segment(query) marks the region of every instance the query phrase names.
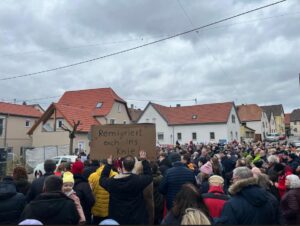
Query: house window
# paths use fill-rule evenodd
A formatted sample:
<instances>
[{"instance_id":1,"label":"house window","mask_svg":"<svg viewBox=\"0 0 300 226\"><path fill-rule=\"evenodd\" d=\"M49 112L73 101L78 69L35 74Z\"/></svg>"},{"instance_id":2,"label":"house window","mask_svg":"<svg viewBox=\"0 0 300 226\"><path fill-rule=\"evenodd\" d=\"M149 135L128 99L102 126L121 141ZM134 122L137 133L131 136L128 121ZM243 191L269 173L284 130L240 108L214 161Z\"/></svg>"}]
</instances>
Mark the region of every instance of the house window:
<instances>
[{"instance_id":1,"label":"house window","mask_svg":"<svg viewBox=\"0 0 300 226\"><path fill-rule=\"evenodd\" d=\"M297 125L297 122L295 120L294 125Z\"/></svg>"},{"instance_id":2,"label":"house window","mask_svg":"<svg viewBox=\"0 0 300 226\"><path fill-rule=\"evenodd\" d=\"M148 119L147 117L146 122L149 123L149 118Z\"/></svg>"},{"instance_id":3,"label":"house window","mask_svg":"<svg viewBox=\"0 0 300 226\"><path fill-rule=\"evenodd\" d=\"M126 124L128 122L124 121L123 120L123 124Z\"/></svg>"},{"instance_id":4,"label":"house window","mask_svg":"<svg viewBox=\"0 0 300 226\"><path fill-rule=\"evenodd\" d=\"M214 132L210 132L210 139L213 140L215 139L215 133Z\"/></svg>"},{"instance_id":5,"label":"house window","mask_svg":"<svg viewBox=\"0 0 300 226\"><path fill-rule=\"evenodd\" d=\"M63 120L58 120L57 123L57 127L61 128L63 125Z\"/></svg>"},{"instance_id":6,"label":"house window","mask_svg":"<svg viewBox=\"0 0 300 226\"><path fill-rule=\"evenodd\" d=\"M164 140L164 133L160 132L159 132L157 136L158 136L158 140Z\"/></svg>"},{"instance_id":7,"label":"house window","mask_svg":"<svg viewBox=\"0 0 300 226\"><path fill-rule=\"evenodd\" d=\"M98 102L96 105L96 108L101 108L103 103L102 102Z\"/></svg>"},{"instance_id":8,"label":"house window","mask_svg":"<svg viewBox=\"0 0 300 226\"><path fill-rule=\"evenodd\" d=\"M197 115L192 115L192 119L197 119Z\"/></svg>"},{"instance_id":9,"label":"house window","mask_svg":"<svg viewBox=\"0 0 300 226\"><path fill-rule=\"evenodd\" d=\"M118 112L121 113L122 109L122 105L120 103L118 106Z\"/></svg>"},{"instance_id":10,"label":"house window","mask_svg":"<svg viewBox=\"0 0 300 226\"><path fill-rule=\"evenodd\" d=\"M177 140L181 140L182 138L182 134L181 133L177 133Z\"/></svg>"},{"instance_id":11,"label":"house window","mask_svg":"<svg viewBox=\"0 0 300 226\"><path fill-rule=\"evenodd\" d=\"M4 119L2 118L0 118L0 136L2 136L3 132L3 125Z\"/></svg>"},{"instance_id":12,"label":"house window","mask_svg":"<svg viewBox=\"0 0 300 226\"><path fill-rule=\"evenodd\" d=\"M231 140L233 140L233 132L231 130L230 134L231 136Z\"/></svg>"},{"instance_id":13,"label":"house window","mask_svg":"<svg viewBox=\"0 0 300 226\"><path fill-rule=\"evenodd\" d=\"M197 140L197 133L195 132L193 133L192 134L192 138L193 140Z\"/></svg>"},{"instance_id":14,"label":"house window","mask_svg":"<svg viewBox=\"0 0 300 226\"><path fill-rule=\"evenodd\" d=\"M238 140L238 132L236 132L236 140Z\"/></svg>"},{"instance_id":15,"label":"house window","mask_svg":"<svg viewBox=\"0 0 300 226\"><path fill-rule=\"evenodd\" d=\"M155 123L156 122L156 118L152 118L152 122Z\"/></svg>"},{"instance_id":16,"label":"house window","mask_svg":"<svg viewBox=\"0 0 300 226\"><path fill-rule=\"evenodd\" d=\"M231 116L232 122L233 123L235 123L235 116L233 115Z\"/></svg>"},{"instance_id":17,"label":"house window","mask_svg":"<svg viewBox=\"0 0 300 226\"><path fill-rule=\"evenodd\" d=\"M26 119L25 123L25 127L30 127L30 120Z\"/></svg>"},{"instance_id":18,"label":"house window","mask_svg":"<svg viewBox=\"0 0 300 226\"><path fill-rule=\"evenodd\" d=\"M250 132L247 131L246 134L246 138L250 138Z\"/></svg>"},{"instance_id":19,"label":"house window","mask_svg":"<svg viewBox=\"0 0 300 226\"><path fill-rule=\"evenodd\" d=\"M78 149L82 151L83 150L85 149L85 142L83 141L79 141L78 144Z\"/></svg>"},{"instance_id":20,"label":"house window","mask_svg":"<svg viewBox=\"0 0 300 226\"><path fill-rule=\"evenodd\" d=\"M115 119L110 119L110 124L115 124Z\"/></svg>"},{"instance_id":21,"label":"house window","mask_svg":"<svg viewBox=\"0 0 300 226\"><path fill-rule=\"evenodd\" d=\"M262 124L263 128L265 128L265 125L263 121Z\"/></svg>"}]
</instances>

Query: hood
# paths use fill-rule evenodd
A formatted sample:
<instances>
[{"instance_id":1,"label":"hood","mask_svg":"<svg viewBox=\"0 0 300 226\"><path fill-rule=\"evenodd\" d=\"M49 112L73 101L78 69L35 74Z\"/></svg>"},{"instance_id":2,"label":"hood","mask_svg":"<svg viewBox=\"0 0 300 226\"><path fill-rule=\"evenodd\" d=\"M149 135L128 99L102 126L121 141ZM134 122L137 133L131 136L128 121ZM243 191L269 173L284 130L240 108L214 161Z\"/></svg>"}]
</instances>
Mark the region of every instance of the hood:
<instances>
[{"instance_id":1,"label":"hood","mask_svg":"<svg viewBox=\"0 0 300 226\"><path fill-rule=\"evenodd\" d=\"M43 193L37 197L34 201L31 202L31 206L33 214L39 218L43 219L47 219L53 217L58 214L62 211L64 211L65 206L66 202L69 198L61 192L52 192L48 193Z\"/></svg>"},{"instance_id":2,"label":"hood","mask_svg":"<svg viewBox=\"0 0 300 226\"><path fill-rule=\"evenodd\" d=\"M222 186L212 186L210 185L208 193L217 193L224 194L224 190L223 190Z\"/></svg>"},{"instance_id":3,"label":"hood","mask_svg":"<svg viewBox=\"0 0 300 226\"><path fill-rule=\"evenodd\" d=\"M235 195L239 195L243 196L243 198L247 200L247 202L254 206L263 206L267 201L267 195L265 190L261 188L257 185L257 179L252 177L251 178L243 179L238 181L229 188L229 193L234 196Z\"/></svg>"},{"instance_id":4,"label":"hood","mask_svg":"<svg viewBox=\"0 0 300 226\"><path fill-rule=\"evenodd\" d=\"M75 183L74 186L82 182L87 182L87 181L82 175L78 174L74 174L73 177L74 175L74 179Z\"/></svg>"},{"instance_id":5,"label":"hood","mask_svg":"<svg viewBox=\"0 0 300 226\"><path fill-rule=\"evenodd\" d=\"M0 182L0 200L3 200L8 199L17 194L16 187L14 183L9 181L10 182L6 181L4 182Z\"/></svg>"}]
</instances>

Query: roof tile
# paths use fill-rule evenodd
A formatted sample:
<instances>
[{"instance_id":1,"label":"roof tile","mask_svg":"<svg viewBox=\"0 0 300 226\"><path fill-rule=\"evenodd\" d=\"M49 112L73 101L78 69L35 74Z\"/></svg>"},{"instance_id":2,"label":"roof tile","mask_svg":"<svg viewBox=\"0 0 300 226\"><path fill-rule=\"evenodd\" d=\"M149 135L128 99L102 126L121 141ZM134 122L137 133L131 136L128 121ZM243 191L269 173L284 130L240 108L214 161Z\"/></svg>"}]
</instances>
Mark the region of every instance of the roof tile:
<instances>
[{"instance_id":1,"label":"roof tile","mask_svg":"<svg viewBox=\"0 0 300 226\"><path fill-rule=\"evenodd\" d=\"M40 111L35 108L33 107L35 106L28 105L10 104L11 103L0 102L0 113L7 114L15 115L20 116L34 117L39 118L42 114Z\"/></svg>"},{"instance_id":2,"label":"roof tile","mask_svg":"<svg viewBox=\"0 0 300 226\"><path fill-rule=\"evenodd\" d=\"M237 109L239 117L242 122L251 121L259 121L261 120L262 110L258 105L254 104L251 104L247 105L241 105L237 106Z\"/></svg>"}]
</instances>

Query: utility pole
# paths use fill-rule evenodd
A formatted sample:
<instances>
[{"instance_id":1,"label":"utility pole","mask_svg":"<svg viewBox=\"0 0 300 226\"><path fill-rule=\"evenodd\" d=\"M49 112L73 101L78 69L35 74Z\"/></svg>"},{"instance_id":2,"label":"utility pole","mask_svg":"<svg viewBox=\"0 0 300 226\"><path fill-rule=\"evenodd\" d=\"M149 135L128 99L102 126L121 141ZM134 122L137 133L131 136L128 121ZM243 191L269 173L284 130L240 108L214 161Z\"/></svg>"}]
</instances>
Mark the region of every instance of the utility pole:
<instances>
[{"instance_id":1,"label":"utility pole","mask_svg":"<svg viewBox=\"0 0 300 226\"><path fill-rule=\"evenodd\" d=\"M76 123L73 119L73 126L72 124L73 129L71 130L69 129L64 125L61 126L62 129L69 132L70 145L69 146L69 155L73 155L73 141L76 136L75 135L77 131L77 129L80 124L80 120L79 119Z\"/></svg>"}]
</instances>

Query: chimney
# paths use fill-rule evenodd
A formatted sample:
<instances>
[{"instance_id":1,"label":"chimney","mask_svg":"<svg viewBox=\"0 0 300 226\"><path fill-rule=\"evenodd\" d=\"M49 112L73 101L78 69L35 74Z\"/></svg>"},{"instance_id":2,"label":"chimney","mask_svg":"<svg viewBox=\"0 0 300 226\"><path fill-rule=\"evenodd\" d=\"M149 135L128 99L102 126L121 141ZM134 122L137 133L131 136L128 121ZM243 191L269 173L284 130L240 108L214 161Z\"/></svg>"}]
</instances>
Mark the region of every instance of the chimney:
<instances>
[{"instance_id":1,"label":"chimney","mask_svg":"<svg viewBox=\"0 0 300 226\"><path fill-rule=\"evenodd\" d=\"M134 104L131 104L131 109L134 109Z\"/></svg>"},{"instance_id":2,"label":"chimney","mask_svg":"<svg viewBox=\"0 0 300 226\"><path fill-rule=\"evenodd\" d=\"M181 105L180 104L176 104L176 107L180 107Z\"/></svg>"}]
</instances>

